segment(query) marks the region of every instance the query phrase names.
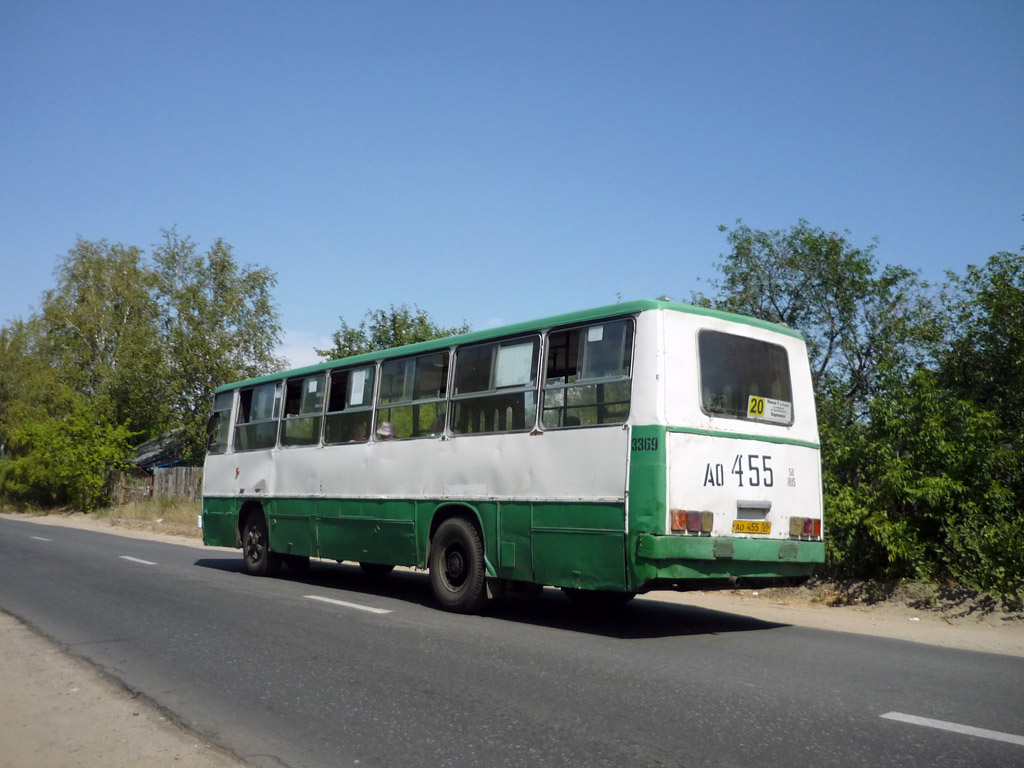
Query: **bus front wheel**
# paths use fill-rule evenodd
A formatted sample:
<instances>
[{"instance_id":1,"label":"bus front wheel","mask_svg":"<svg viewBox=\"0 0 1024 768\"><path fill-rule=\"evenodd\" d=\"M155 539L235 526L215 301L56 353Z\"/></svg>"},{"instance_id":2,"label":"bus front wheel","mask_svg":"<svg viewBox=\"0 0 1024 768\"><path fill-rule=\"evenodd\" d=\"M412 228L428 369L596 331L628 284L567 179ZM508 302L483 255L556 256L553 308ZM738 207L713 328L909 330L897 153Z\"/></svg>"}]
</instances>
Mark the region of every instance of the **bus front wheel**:
<instances>
[{"instance_id":1,"label":"bus front wheel","mask_svg":"<svg viewBox=\"0 0 1024 768\"><path fill-rule=\"evenodd\" d=\"M262 514L254 513L249 516L245 523L242 538L243 562L245 571L250 575L259 576L272 576L279 570L281 563L280 556L270 551L269 544L269 537L266 522Z\"/></svg>"},{"instance_id":2,"label":"bus front wheel","mask_svg":"<svg viewBox=\"0 0 1024 768\"><path fill-rule=\"evenodd\" d=\"M465 518L455 517L444 521L437 530L430 547L429 566L430 580L435 597L446 610L461 613L475 613L482 609L487 600L483 546L478 530Z\"/></svg>"}]
</instances>

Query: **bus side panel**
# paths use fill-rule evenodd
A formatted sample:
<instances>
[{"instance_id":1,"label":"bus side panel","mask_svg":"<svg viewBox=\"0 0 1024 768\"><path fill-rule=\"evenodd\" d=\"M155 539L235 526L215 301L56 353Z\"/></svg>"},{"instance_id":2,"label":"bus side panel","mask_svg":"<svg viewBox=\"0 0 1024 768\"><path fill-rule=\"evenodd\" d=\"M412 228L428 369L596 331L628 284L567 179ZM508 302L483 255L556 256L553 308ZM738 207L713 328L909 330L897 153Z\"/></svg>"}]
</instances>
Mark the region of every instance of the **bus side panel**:
<instances>
[{"instance_id":1,"label":"bus side panel","mask_svg":"<svg viewBox=\"0 0 1024 768\"><path fill-rule=\"evenodd\" d=\"M202 503L202 528L203 544L210 546L236 547L238 544L237 537L238 503L237 499L225 498L205 497Z\"/></svg>"},{"instance_id":2,"label":"bus side panel","mask_svg":"<svg viewBox=\"0 0 1024 768\"><path fill-rule=\"evenodd\" d=\"M629 476L629 524L628 528L629 588L635 590L644 583L657 577L657 568L654 563L634 557L638 551L638 538L640 534L652 532L664 533L667 510L667 441L666 428L661 425L635 426L631 433Z\"/></svg>"},{"instance_id":3,"label":"bus side panel","mask_svg":"<svg viewBox=\"0 0 1024 768\"><path fill-rule=\"evenodd\" d=\"M532 542L534 575L537 582L548 585L574 588L620 590L626 590L625 561L625 512L622 504L535 504L533 511Z\"/></svg>"},{"instance_id":4,"label":"bus side panel","mask_svg":"<svg viewBox=\"0 0 1024 768\"><path fill-rule=\"evenodd\" d=\"M315 502L311 499L299 498L267 500L264 504L268 519L270 543L271 550L279 553L303 556L315 556L316 552L312 518Z\"/></svg>"},{"instance_id":5,"label":"bus side panel","mask_svg":"<svg viewBox=\"0 0 1024 768\"><path fill-rule=\"evenodd\" d=\"M408 500L365 500L322 499L317 501L316 528L319 556L328 559L413 566L418 564L416 552L415 527L416 502Z\"/></svg>"},{"instance_id":6,"label":"bus side panel","mask_svg":"<svg viewBox=\"0 0 1024 768\"><path fill-rule=\"evenodd\" d=\"M533 508L531 504L518 503L501 503L499 507L499 530L498 553L496 568L497 575L502 578L524 581L530 581L534 579L531 529Z\"/></svg>"}]
</instances>

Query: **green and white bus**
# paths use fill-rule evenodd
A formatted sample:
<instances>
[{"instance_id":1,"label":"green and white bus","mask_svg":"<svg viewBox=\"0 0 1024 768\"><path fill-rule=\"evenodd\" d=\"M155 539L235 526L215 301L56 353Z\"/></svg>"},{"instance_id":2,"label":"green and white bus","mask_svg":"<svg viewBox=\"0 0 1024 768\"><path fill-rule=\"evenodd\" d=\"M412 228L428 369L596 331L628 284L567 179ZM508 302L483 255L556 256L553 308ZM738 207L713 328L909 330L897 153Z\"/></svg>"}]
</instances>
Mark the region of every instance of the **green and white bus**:
<instances>
[{"instance_id":1,"label":"green and white bus","mask_svg":"<svg viewBox=\"0 0 1024 768\"><path fill-rule=\"evenodd\" d=\"M561 586L573 599L618 601L649 590L683 590L802 582L824 558L819 438L805 341L790 328L740 316L656 299L613 305L361 355L226 385L215 392L203 486L202 530L205 544L241 548L246 572L269 576L281 566L305 570L312 558L358 562L370 574L384 574L396 565L428 569L434 594L443 608L459 612L479 612L489 596L529 585Z\"/></svg>"}]
</instances>

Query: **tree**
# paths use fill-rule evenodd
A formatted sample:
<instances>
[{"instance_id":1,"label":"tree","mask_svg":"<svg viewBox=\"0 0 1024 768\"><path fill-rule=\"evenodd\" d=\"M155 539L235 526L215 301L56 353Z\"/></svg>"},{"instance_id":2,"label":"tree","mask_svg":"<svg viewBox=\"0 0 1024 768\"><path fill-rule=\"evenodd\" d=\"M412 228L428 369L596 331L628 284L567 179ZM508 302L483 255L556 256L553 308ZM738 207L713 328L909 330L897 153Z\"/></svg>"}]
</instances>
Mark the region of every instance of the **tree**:
<instances>
[{"instance_id":1,"label":"tree","mask_svg":"<svg viewBox=\"0 0 1024 768\"><path fill-rule=\"evenodd\" d=\"M273 352L281 335L271 291L277 279L269 270L237 266L230 245L219 239L205 255L197 254L195 244L170 230L155 250L152 264L137 247L79 239L56 269L56 286L44 294L40 313L0 329L0 494L37 503L71 503L89 509L101 502L108 473L121 466L135 443L179 429L184 437L181 459L199 464L205 456L205 422L216 386L281 368Z\"/></svg>"},{"instance_id":2,"label":"tree","mask_svg":"<svg viewBox=\"0 0 1024 768\"><path fill-rule=\"evenodd\" d=\"M451 328L445 328L435 323L429 313L415 305L411 308L405 304L397 306L391 305L389 310L369 310L357 328L353 328L341 317L341 326L332 336L333 346L326 349L317 349L316 353L326 359L338 359L355 355L468 332L471 326L464 324Z\"/></svg>"},{"instance_id":3,"label":"tree","mask_svg":"<svg viewBox=\"0 0 1024 768\"><path fill-rule=\"evenodd\" d=\"M905 380L929 355L941 329L926 287L912 271L892 265L879 271L874 258L875 243L861 249L850 244L845 235L813 227L802 219L787 231L758 231L738 222L733 231L721 226L732 249L717 266L724 278L711 282L718 296L695 295L695 302L783 324L800 331L806 338L816 392L837 399L838 412L848 422L862 414L867 401L894 380Z\"/></svg>"},{"instance_id":4,"label":"tree","mask_svg":"<svg viewBox=\"0 0 1024 768\"><path fill-rule=\"evenodd\" d=\"M1024 520L1017 511L1021 498L1019 483L1023 467L1021 454L1011 447L999 415L942 387L934 371L923 369L915 373L900 390L871 400L868 419L843 446L855 454L845 464L858 468L855 476L847 471L845 483L832 483L828 492L831 568L834 575L892 579L949 579L1017 601L1024 595ZM838 457L829 451L822 459L833 478Z\"/></svg>"},{"instance_id":5,"label":"tree","mask_svg":"<svg viewBox=\"0 0 1024 768\"><path fill-rule=\"evenodd\" d=\"M0 456L8 455L16 448L16 441L11 437L27 424L45 415L48 409L60 400L60 388L56 367L39 353L40 322L37 316L25 321L17 318L7 327L0 329Z\"/></svg>"},{"instance_id":6,"label":"tree","mask_svg":"<svg viewBox=\"0 0 1024 768\"><path fill-rule=\"evenodd\" d=\"M6 496L38 504L68 504L88 512L109 501L106 491L108 475L126 467L133 435L126 426L110 424L87 397L72 394L63 413L46 415L14 430L11 437L20 450L4 463L2 478L3 491Z\"/></svg>"},{"instance_id":7,"label":"tree","mask_svg":"<svg viewBox=\"0 0 1024 768\"><path fill-rule=\"evenodd\" d=\"M1024 434L1024 308L1024 247L1018 253L1004 252L992 256L983 267L969 266L963 279L950 273L947 299L951 321L948 347L941 356L941 373L944 383L955 391L989 409L1001 414L1018 439Z\"/></svg>"},{"instance_id":8,"label":"tree","mask_svg":"<svg viewBox=\"0 0 1024 768\"><path fill-rule=\"evenodd\" d=\"M284 364L274 353L281 339L281 328L271 290L278 280L269 269L236 265L230 245L219 238L205 255L198 255L195 243L188 237L179 237L174 229L162 231L164 240L154 248L154 282L159 308L159 333L167 364L167 386L173 423L184 429L183 459L188 463L200 464L205 456L206 440L205 426L214 390L223 383L280 370Z\"/></svg>"},{"instance_id":9,"label":"tree","mask_svg":"<svg viewBox=\"0 0 1024 768\"><path fill-rule=\"evenodd\" d=\"M982 268L969 267L964 279L952 275L939 303L915 274L900 267L877 268L872 247L857 249L843 236L814 228L802 220L788 231L759 232L740 224L727 235L732 249L719 266L723 275L713 299L697 295L697 302L788 324L806 337L816 391L821 441L829 571L834 577L900 579L952 579L1019 604L1024 597L1024 520L1019 513L1024 497L1024 446L1020 433L1024 398L1020 391L1024 353L1024 260L1018 254L997 254Z\"/></svg>"},{"instance_id":10,"label":"tree","mask_svg":"<svg viewBox=\"0 0 1024 768\"><path fill-rule=\"evenodd\" d=\"M60 381L73 391L90 397L97 412L112 423L127 424L144 439L156 436L168 425L164 363L157 333L158 306L153 291L153 275L145 263L141 249L102 241L92 242L80 238L56 270L57 286L43 294L37 341L39 353L58 369Z\"/></svg>"}]
</instances>

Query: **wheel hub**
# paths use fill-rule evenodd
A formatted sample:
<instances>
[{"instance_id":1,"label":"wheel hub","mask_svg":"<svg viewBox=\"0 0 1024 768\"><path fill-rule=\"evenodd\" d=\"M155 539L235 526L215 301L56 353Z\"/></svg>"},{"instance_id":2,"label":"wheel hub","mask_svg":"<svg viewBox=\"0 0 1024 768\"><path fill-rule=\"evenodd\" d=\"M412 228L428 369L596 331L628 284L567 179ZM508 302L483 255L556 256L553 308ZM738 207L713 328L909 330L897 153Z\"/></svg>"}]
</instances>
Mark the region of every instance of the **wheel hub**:
<instances>
[{"instance_id":1,"label":"wheel hub","mask_svg":"<svg viewBox=\"0 0 1024 768\"><path fill-rule=\"evenodd\" d=\"M449 579L453 584L461 583L465 576L466 564L464 555L459 549L453 548L446 552L445 568Z\"/></svg>"}]
</instances>

